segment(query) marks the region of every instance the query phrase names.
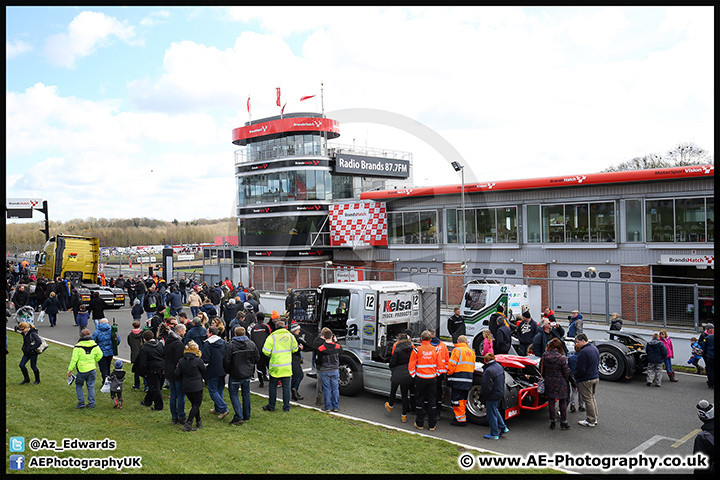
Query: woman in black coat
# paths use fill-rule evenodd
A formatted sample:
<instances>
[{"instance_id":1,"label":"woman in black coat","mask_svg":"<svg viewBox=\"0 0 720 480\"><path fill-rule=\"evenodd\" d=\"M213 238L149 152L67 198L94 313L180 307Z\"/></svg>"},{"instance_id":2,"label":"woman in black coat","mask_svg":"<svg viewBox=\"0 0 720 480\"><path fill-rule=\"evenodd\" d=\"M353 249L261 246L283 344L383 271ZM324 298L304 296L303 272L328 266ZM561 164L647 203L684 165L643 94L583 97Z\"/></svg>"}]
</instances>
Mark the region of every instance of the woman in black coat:
<instances>
[{"instance_id":1,"label":"woman in black coat","mask_svg":"<svg viewBox=\"0 0 720 480\"><path fill-rule=\"evenodd\" d=\"M541 363L542 375L545 380L545 394L548 399L548 408L550 419L550 429L554 429L556 422L556 415L555 402L559 401L561 424L561 429L566 430L570 428L567 422L567 401L569 394L569 389L568 384L570 377L570 372L568 366L567 359L563 353L563 346L561 340L554 338L548 343L546 351L543 353Z\"/></svg>"},{"instance_id":2,"label":"woman in black coat","mask_svg":"<svg viewBox=\"0 0 720 480\"><path fill-rule=\"evenodd\" d=\"M385 407L388 412L392 412L396 393L399 386L401 394L402 410L401 418L402 422L406 422L410 403L409 399L410 393L413 383L413 378L409 375L408 365L413 349L413 345L406 333L400 333L389 362L389 366L391 370L391 386L389 400L385 403Z\"/></svg>"},{"instance_id":3,"label":"woman in black coat","mask_svg":"<svg viewBox=\"0 0 720 480\"><path fill-rule=\"evenodd\" d=\"M42 305L42 308L49 319L50 325L52 327L56 326L57 315L60 309L60 303L55 292L51 292L49 296Z\"/></svg>"},{"instance_id":4,"label":"woman in black coat","mask_svg":"<svg viewBox=\"0 0 720 480\"><path fill-rule=\"evenodd\" d=\"M191 340L185 348L183 357L179 361L174 373L176 379L181 379L183 391L191 403L191 408L183 427L183 431L194 431L198 428L202 428L202 424L200 414L200 407L202 403L203 395L203 389L202 374L207 369L201 358L202 354L198 347L197 343ZM196 428L192 428L192 422L194 418L196 421Z\"/></svg>"},{"instance_id":5,"label":"woman in black coat","mask_svg":"<svg viewBox=\"0 0 720 480\"><path fill-rule=\"evenodd\" d=\"M20 370L23 374L23 380L20 385L31 383L26 366L27 362L29 361L35 377L33 385L40 384L40 373L37 367L37 361L38 355L36 350L40 345L42 341L33 325L26 322L21 322L16 328L23 336L23 343L22 348L23 356L19 365Z\"/></svg>"}]
</instances>

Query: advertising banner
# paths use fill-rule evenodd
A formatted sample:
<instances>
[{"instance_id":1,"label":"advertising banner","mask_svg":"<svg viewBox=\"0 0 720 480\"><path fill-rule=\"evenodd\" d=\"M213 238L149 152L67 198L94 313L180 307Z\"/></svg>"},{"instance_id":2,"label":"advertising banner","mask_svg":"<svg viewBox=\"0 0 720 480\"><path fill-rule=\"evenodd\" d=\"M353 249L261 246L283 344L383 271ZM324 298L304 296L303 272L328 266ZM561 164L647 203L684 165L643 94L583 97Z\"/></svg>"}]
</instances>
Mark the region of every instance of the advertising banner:
<instances>
[{"instance_id":1,"label":"advertising banner","mask_svg":"<svg viewBox=\"0 0 720 480\"><path fill-rule=\"evenodd\" d=\"M330 206L329 217L331 246L346 246L350 247L363 246L387 246L387 222L386 205L382 202L358 202L354 203L335 204Z\"/></svg>"}]
</instances>

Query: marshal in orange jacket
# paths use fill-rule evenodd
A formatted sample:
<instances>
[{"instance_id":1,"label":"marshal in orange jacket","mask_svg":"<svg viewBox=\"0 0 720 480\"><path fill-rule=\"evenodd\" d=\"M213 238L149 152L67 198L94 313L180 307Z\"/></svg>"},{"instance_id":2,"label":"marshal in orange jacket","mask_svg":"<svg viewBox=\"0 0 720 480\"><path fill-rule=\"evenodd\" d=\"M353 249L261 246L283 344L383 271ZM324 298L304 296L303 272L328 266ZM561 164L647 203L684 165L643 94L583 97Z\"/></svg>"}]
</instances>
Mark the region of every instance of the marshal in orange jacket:
<instances>
[{"instance_id":1,"label":"marshal in orange jacket","mask_svg":"<svg viewBox=\"0 0 720 480\"><path fill-rule=\"evenodd\" d=\"M408 369L411 376L423 379L432 379L438 376L438 367L444 366L439 364L443 362L440 356L439 347L433 346L429 341L423 341L420 346L413 349L408 365Z\"/></svg>"}]
</instances>

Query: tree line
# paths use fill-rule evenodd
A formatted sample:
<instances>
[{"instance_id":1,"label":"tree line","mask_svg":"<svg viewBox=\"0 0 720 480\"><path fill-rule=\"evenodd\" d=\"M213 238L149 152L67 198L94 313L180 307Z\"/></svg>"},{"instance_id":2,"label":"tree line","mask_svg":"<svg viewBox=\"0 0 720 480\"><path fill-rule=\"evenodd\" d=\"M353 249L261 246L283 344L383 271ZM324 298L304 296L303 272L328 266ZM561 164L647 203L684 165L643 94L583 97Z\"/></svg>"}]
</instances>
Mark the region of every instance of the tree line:
<instances>
[{"instance_id":1,"label":"tree line","mask_svg":"<svg viewBox=\"0 0 720 480\"><path fill-rule=\"evenodd\" d=\"M99 238L101 247L124 247L142 245L171 245L201 243L214 243L215 236L237 236L237 224L235 218L211 219L201 219L184 222L174 220L170 222L147 218L115 219L95 218L91 217L84 219L74 219L64 222L50 221L50 236L61 234L89 236ZM40 250L45 243L45 235L39 230L45 227L43 221L28 223L6 223L6 251L14 252L16 245L19 252L29 250Z\"/></svg>"},{"instance_id":2,"label":"tree line","mask_svg":"<svg viewBox=\"0 0 720 480\"><path fill-rule=\"evenodd\" d=\"M675 146L663 154L659 154L653 153L631 159L607 168L602 172L611 172L633 170L651 169L697 165L701 165L714 164L714 159L711 153L692 142L683 142Z\"/></svg>"}]
</instances>

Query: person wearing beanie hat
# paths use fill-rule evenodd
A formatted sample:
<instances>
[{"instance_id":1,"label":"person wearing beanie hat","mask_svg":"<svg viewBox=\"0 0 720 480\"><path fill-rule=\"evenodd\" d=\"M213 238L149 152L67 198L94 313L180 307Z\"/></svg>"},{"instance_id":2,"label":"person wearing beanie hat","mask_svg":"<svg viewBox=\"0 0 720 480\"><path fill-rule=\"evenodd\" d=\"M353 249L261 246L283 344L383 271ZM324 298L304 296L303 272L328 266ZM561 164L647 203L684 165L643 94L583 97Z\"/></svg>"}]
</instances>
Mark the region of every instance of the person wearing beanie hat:
<instances>
[{"instance_id":1,"label":"person wearing beanie hat","mask_svg":"<svg viewBox=\"0 0 720 480\"><path fill-rule=\"evenodd\" d=\"M695 437L693 449L693 453L704 453L708 458L708 467L701 469L695 469L694 474L699 477L708 475L708 479L714 472L714 460L715 456L714 445L714 405L705 399L699 401L696 407L699 419L703 422L700 433Z\"/></svg>"},{"instance_id":2,"label":"person wearing beanie hat","mask_svg":"<svg viewBox=\"0 0 720 480\"><path fill-rule=\"evenodd\" d=\"M527 356L527 351L538 331L538 325L531 317L529 310L526 310L522 315L521 319L517 322L516 326L517 326L516 330L519 343L517 350L518 355Z\"/></svg>"},{"instance_id":3,"label":"person wearing beanie hat","mask_svg":"<svg viewBox=\"0 0 720 480\"><path fill-rule=\"evenodd\" d=\"M113 408L123 409L123 398L122 394L123 390L123 385L126 373L123 369L123 360L117 359L114 364L114 370L108 377L110 381L110 396L114 403Z\"/></svg>"}]
</instances>

